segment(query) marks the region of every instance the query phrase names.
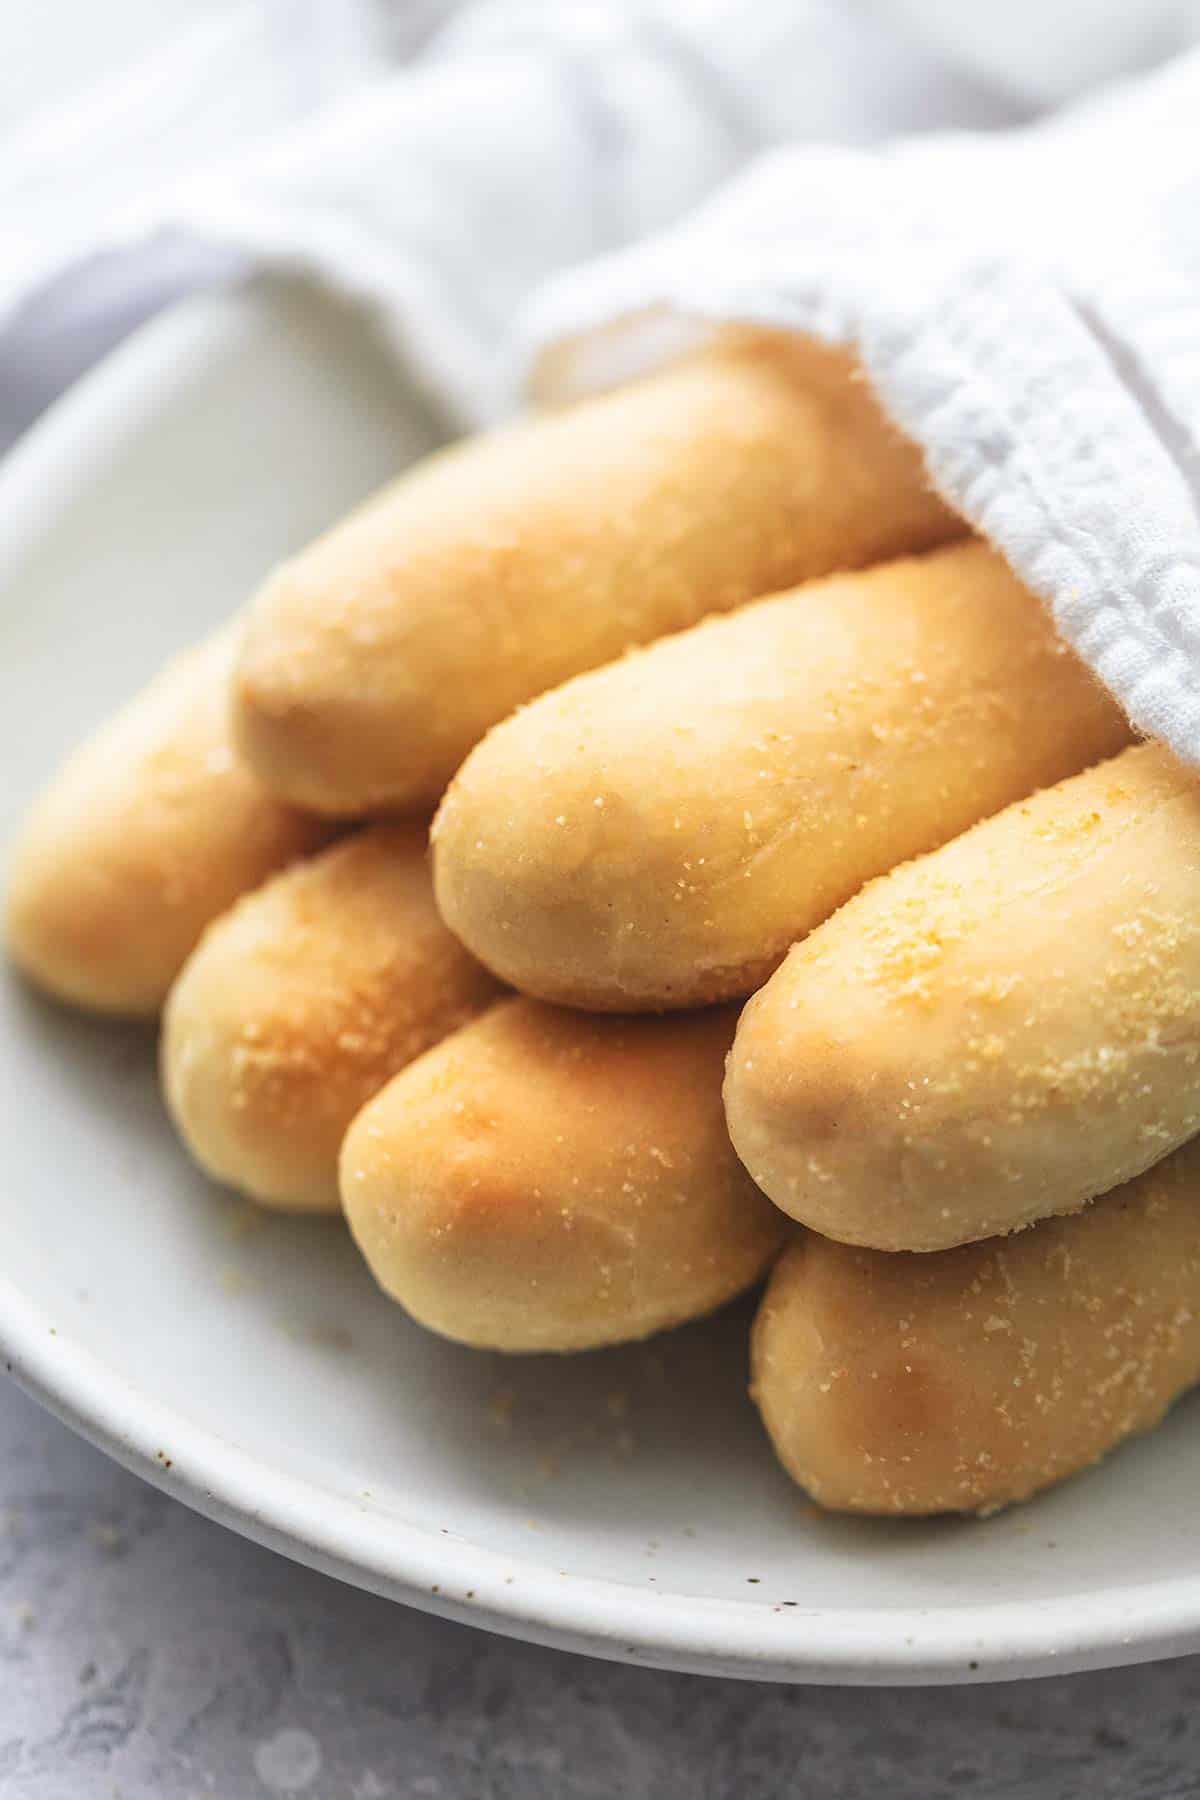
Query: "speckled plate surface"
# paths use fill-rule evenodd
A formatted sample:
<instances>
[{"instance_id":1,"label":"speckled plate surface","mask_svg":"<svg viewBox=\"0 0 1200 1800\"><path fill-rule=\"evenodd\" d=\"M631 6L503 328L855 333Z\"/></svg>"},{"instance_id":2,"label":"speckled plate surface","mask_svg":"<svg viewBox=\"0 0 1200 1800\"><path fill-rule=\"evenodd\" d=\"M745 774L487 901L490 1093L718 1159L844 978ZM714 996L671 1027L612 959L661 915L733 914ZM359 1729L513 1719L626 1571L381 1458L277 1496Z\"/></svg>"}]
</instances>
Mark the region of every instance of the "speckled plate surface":
<instances>
[{"instance_id":1,"label":"speckled plate surface","mask_svg":"<svg viewBox=\"0 0 1200 1800\"><path fill-rule=\"evenodd\" d=\"M745 1395L746 1307L635 1349L564 1359L503 1359L458 1349L420 1331L377 1293L337 1224L262 1218L206 1185L181 1158L158 1104L151 1035L81 1021L42 1003L6 976L0 995L0 1232L0 1340L12 1374L85 1435L181 1499L296 1558L397 1599L519 1636L621 1659L767 1679L865 1683L968 1680L1080 1668L1179 1652L1200 1646L1200 1437L1196 1407L1185 1403L1160 1433L1035 1505L985 1522L869 1524L821 1517L777 1470ZM59 755L177 647L236 606L266 569L432 440L431 428L353 316L277 288L185 306L145 330L67 398L0 470L0 828L4 835Z\"/></svg>"}]
</instances>

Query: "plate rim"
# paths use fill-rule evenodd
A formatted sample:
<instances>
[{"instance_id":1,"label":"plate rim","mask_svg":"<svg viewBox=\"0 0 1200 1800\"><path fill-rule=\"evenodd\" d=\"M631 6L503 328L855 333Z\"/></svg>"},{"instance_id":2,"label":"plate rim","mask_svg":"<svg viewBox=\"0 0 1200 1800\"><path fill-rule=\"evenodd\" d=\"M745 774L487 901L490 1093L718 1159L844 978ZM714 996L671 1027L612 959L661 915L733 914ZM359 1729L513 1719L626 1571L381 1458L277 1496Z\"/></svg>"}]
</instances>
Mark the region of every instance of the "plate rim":
<instances>
[{"instance_id":1,"label":"plate rim","mask_svg":"<svg viewBox=\"0 0 1200 1800\"><path fill-rule=\"evenodd\" d=\"M133 1472L211 1519L314 1569L416 1608L522 1640L645 1666L754 1680L837 1685L908 1685L969 1683L1111 1667L1180 1654L1200 1647L1200 1575L1030 1601L910 1608L771 1608L768 1602L696 1597L666 1587L645 1593L621 1581L563 1574L531 1558L509 1555L375 1511L365 1500L338 1499L302 1477L288 1475L145 1392L80 1344L0 1271L0 1348L6 1373L62 1421ZM117 440L140 430L147 417L229 345L246 302L269 305L276 282L256 281L241 288L179 302L140 327L56 402L0 463L0 581ZM447 1587L446 1536L454 1546L452 1587Z\"/></svg>"}]
</instances>

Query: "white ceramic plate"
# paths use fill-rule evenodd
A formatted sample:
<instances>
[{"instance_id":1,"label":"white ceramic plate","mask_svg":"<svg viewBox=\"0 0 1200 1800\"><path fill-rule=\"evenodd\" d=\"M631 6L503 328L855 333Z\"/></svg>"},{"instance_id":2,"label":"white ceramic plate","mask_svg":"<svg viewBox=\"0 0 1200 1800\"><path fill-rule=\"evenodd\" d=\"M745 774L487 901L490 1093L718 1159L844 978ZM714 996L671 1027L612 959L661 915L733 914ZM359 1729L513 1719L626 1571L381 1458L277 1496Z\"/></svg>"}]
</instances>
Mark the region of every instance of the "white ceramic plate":
<instances>
[{"instance_id":1,"label":"white ceramic plate","mask_svg":"<svg viewBox=\"0 0 1200 1800\"><path fill-rule=\"evenodd\" d=\"M784 1680L859 1682L952 1681L1080 1668L1179 1652L1200 1645L1200 1444L1195 1406L1183 1405L1160 1434L1033 1506L984 1522L870 1524L819 1516L777 1470L745 1395L746 1306L639 1348L572 1358L505 1359L461 1350L422 1332L377 1293L337 1224L263 1219L205 1185L179 1154L158 1103L150 1036L76 1020L5 980L0 1011L0 1335L12 1374L68 1421L135 1470L212 1516L303 1561L409 1603L530 1639L656 1665ZM0 701L3 834L60 755L176 647L234 608L265 570L432 439L430 429L353 317L277 289L183 308L143 332L72 394L0 471Z\"/></svg>"}]
</instances>

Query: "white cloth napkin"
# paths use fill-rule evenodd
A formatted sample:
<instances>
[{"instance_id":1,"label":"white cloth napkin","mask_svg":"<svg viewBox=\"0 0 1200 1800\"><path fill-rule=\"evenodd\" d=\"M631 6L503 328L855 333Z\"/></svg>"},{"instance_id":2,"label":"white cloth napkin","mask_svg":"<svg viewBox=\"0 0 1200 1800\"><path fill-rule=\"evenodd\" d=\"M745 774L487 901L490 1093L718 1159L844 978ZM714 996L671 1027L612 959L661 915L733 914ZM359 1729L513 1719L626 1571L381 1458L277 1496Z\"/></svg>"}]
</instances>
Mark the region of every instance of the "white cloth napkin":
<instances>
[{"instance_id":1,"label":"white cloth napkin","mask_svg":"<svg viewBox=\"0 0 1200 1800\"><path fill-rule=\"evenodd\" d=\"M764 146L800 136L861 140L924 124L1008 121L1014 112L845 0L617 0L497 0L463 9L443 0L216 0L194 27L92 93L60 103L0 137L0 395L48 363L60 379L76 365L80 340L92 349L105 320L134 318L148 303L248 267L289 265L368 302L389 341L460 424L480 423L506 402L508 338L517 306L544 275L671 223ZM445 15L457 15L416 61L396 68L394 61Z\"/></svg>"},{"instance_id":2,"label":"white cloth napkin","mask_svg":"<svg viewBox=\"0 0 1200 1800\"><path fill-rule=\"evenodd\" d=\"M75 293L135 260L218 256L237 268L293 267L365 300L399 354L461 422L487 421L512 403L517 372L554 342L578 347L553 368L579 386L611 373L615 323L630 354L662 354L664 319L753 319L856 345L886 405L925 448L935 480L1052 606L1061 627L1143 727L1200 763L1200 536L1190 487L1200 412L1200 60L1185 59L1144 85L1023 132L912 138L880 148L776 147L815 132L864 141L916 123L987 116L979 96L893 40L868 35L844 0L684 0L555 6L505 0L472 9L415 65L373 80L375 50L353 37L299 65L280 61L287 2L227 9L244 49L222 39L172 77L146 70L88 118L46 120L0 158L0 214L13 223L0 256L0 344L65 287ZM681 227L673 223L747 164L749 168ZM224 132L196 168L198 146L211 138L214 93ZM141 169L143 192L114 191L130 165ZM317 87L322 110L297 125Z\"/></svg>"}]
</instances>

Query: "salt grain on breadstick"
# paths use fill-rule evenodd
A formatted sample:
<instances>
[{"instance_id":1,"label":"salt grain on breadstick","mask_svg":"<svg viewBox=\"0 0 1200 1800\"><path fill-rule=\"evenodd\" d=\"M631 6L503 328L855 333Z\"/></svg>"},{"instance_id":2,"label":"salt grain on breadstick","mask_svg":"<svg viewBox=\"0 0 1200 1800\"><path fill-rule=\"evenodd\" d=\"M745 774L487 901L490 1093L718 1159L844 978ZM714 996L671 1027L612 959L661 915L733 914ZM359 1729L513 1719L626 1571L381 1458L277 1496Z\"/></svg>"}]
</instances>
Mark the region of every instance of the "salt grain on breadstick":
<instances>
[{"instance_id":1,"label":"salt grain on breadstick","mask_svg":"<svg viewBox=\"0 0 1200 1800\"><path fill-rule=\"evenodd\" d=\"M31 979L57 997L85 1008L122 1015L152 1016L208 922L274 871L328 839L329 827L280 803L243 767L233 753L228 717L228 685L237 645L237 627L231 627L170 662L152 683L69 759L32 809L14 846L10 861L5 930L9 954Z\"/></svg>"},{"instance_id":2,"label":"salt grain on breadstick","mask_svg":"<svg viewBox=\"0 0 1200 1800\"><path fill-rule=\"evenodd\" d=\"M944 541L963 529L928 488L918 452L895 432L843 357L783 339L738 337L624 390L450 450L415 469L274 575L253 605L236 687L238 739L254 767L280 796L327 813L432 806L470 746L514 707L570 676L790 581Z\"/></svg>"},{"instance_id":3,"label":"salt grain on breadstick","mask_svg":"<svg viewBox=\"0 0 1200 1800\"><path fill-rule=\"evenodd\" d=\"M753 1392L776 1449L787 1471L825 1507L862 1513L907 1514L992 1510L1023 1498L1092 1464L1130 1436L1155 1426L1174 1399L1200 1379L1200 1143L1194 1143L1075 1216L1046 1221L1017 1236L922 1256L857 1249L803 1233L778 1261L752 1334Z\"/></svg>"},{"instance_id":4,"label":"salt grain on breadstick","mask_svg":"<svg viewBox=\"0 0 1200 1800\"><path fill-rule=\"evenodd\" d=\"M690 1006L747 993L766 978L791 945L872 877L942 842L986 814L1119 748L1129 737L1118 708L1056 636L1045 611L987 546L968 543L856 575L824 581L715 620L548 694L501 726L470 756L446 796L435 827L437 890L444 917L478 956L518 988L551 1000L600 1010Z\"/></svg>"},{"instance_id":5,"label":"salt grain on breadstick","mask_svg":"<svg viewBox=\"0 0 1200 1800\"><path fill-rule=\"evenodd\" d=\"M1156 746L1140 746L999 814L940 850L871 885L797 948L742 1014L725 1094L732 1138L751 1173L785 1211L829 1236L882 1249L931 1250L1008 1231L1081 1203L1133 1176L1200 1131L1200 776Z\"/></svg>"},{"instance_id":6,"label":"salt grain on breadstick","mask_svg":"<svg viewBox=\"0 0 1200 1800\"><path fill-rule=\"evenodd\" d=\"M423 828L379 824L276 876L212 926L171 991L164 1018L162 1068L165 1094L174 1119L193 1156L210 1174L269 1206L314 1211L338 1210L337 1159L346 1128L360 1107L397 1071L495 1000L502 989L454 940L435 913Z\"/></svg>"},{"instance_id":7,"label":"salt grain on breadstick","mask_svg":"<svg viewBox=\"0 0 1200 1800\"><path fill-rule=\"evenodd\" d=\"M719 1103L721 1071L735 1021L729 1010L665 1019L598 1019L515 1000L503 1003L413 1064L366 1106L348 1133L342 1158L342 1198L350 1227L380 1285L425 1325L464 1343L505 1351L568 1351L636 1339L708 1312L757 1280L782 1242L788 1225L751 1183L730 1150Z\"/></svg>"}]
</instances>

